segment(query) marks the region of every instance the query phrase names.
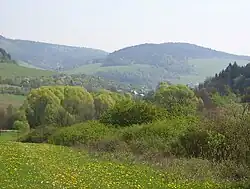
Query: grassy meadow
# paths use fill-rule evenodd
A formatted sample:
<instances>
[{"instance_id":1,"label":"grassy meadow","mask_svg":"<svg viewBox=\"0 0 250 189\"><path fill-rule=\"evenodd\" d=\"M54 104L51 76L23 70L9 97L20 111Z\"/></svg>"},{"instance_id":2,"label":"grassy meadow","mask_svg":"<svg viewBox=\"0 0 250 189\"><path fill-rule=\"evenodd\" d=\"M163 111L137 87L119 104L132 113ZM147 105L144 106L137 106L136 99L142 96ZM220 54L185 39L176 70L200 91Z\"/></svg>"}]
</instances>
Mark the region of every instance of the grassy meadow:
<instances>
[{"instance_id":1,"label":"grassy meadow","mask_svg":"<svg viewBox=\"0 0 250 189\"><path fill-rule=\"evenodd\" d=\"M26 62L22 61L17 61L18 65L29 68L37 69L44 70L44 69L34 66Z\"/></svg>"},{"instance_id":2,"label":"grassy meadow","mask_svg":"<svg viewBox=\"0 0 250 189\"><path fill-rule=\"evenodd\" d=\"M79 153L68 148L44 144L25 144L10 142L1 142L0 145L1 150L0 155L0 171L1 179L0 188L50 188L129 188L149 188L154 185L157 188L164 188L165 183L163 180L163 175L159 172L144 166L138 166L115 163L115 162L102 161L91 159L86 153Z\"/></svg>"},{"instance_id":3,"label":"grassy meadow","mask_svg":"<svg viewBox=\"0 0 250 189\"><path fill-rule=\"evenodd\" d=\"M29 68L17 65L18 64L5 63L1 63L0 66L0 75L3 77L23 76L37 77L42 76L50 76L54 74L54 72L50 71L40 70L42 69Z\"/></svg>"},{"instance_id":4,"label":"grassy meadow","mask_svg":"<svg viewBox=\"0 0 250 189\"><path fill-rule=\"evenodd\" d=\"M97 72L103 72L114 71L118 71L123 73L124 72L131 72L142 71L146 71L148 72L153 69L158 69L154 67L149 65L136 64L123 66L110 66L102 67L102 65L101 63L97 63L95 64L89 64L81 66L77 68L75 68L71 70L66 71L66 73L73 74L83 73L88 74L93 74Z\"/></svg>"},{"instance_id":5,"label":"grassy meadow","mask_svg":"<svg viewBox=\"0 0 250 189\"><path fill-rule=\"evenodd\" d=\"M8 106L8 105L12 104L14 107L18 107L23 104L24 100L25 100L25 96L20 95L4 94L0 94L0 107L7 108Z\"/></svg>"},{"instance_id":6,"label":"grassy meadow","mask_svg":"<svg viewBox=\"0 0 250 189\"><path fill-rule=\"evenodd\" d=\"M196 72L197 73L193 75L181 76L179 80L175 80L171 81L175 84L178 83L184 84L191 83L198 83L203 82L206 78L211 77L212 77L217 73L224 69L231 63L233 64L236 61L238 65L242 66L250 62L245 60L238 60L224 59L220 59L214 58L216 59L190 59L188 63L192 66Z\"/></svg>"},{"instance_id":7,"label":"grassy meadow","mask_svg":"<svg viewBox=\"0 0 250 189\"><path fill-rule=\"evenodd\" d=\"M43 144L33 144L12 142L0 141L0 173L1 177L0 188L13 189L25 189L34 188L39 189L62 188L66 189L77 188L111 188L118 189L131 188L178 189L201 189L219 188L218 189L234 188L226 184L217 184L212 181L196 182L192 182L186 183L185 181L181 182L168 181L168 177L172 177L159 170L140 164L129 164L125 162L109 161L102 159L98 159L91 157L86 153L77 151L66 147Z\"/></svg>"},{"instance_id":8,"label":"grassy meadow","mask_svg":"<svg viewBox=\"0 0 250 189\"><path fill-rule=\"evenodd\" d=\"M7 141L15 141L19 138L20 134L18 132L14 131L1 131L0 134L0 142Z\"/></svg>"}]
</instances>

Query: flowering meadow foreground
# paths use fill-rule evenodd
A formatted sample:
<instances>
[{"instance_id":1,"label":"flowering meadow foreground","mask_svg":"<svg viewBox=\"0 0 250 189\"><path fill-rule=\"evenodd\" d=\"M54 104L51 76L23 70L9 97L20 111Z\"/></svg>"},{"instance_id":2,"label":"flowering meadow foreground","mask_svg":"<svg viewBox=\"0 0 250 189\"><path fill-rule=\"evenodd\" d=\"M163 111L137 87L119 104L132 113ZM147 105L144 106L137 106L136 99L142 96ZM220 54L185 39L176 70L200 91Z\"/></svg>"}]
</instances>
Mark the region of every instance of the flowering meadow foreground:
<instances>
[{"instance_id":1,"label":"flowering meadow foreground","mask_svg":"<svg viewBox=\"0 0 250 189\"><path fill-rule=\"evenodd\" d=\"M41 188L45 189L54 188L113 188L117 189L132 188L167 188L172 189L177 188L194 189L205 188L203 189L222 188L236 188L227 184L218 184L207 181L202 182L204 183L167 182L168 175L165 175L164 173L143 165L134 165L123 163L118 163L95 159L90 157L82 152L78 152L66 147L57 146L45 144L33 144L3 141L0 144L0 173L1 177L0 188L4 189L14 188L12 189L17 189L26 188L24 189L34 188L38 189Z\"/></svg>"}]
</instances>

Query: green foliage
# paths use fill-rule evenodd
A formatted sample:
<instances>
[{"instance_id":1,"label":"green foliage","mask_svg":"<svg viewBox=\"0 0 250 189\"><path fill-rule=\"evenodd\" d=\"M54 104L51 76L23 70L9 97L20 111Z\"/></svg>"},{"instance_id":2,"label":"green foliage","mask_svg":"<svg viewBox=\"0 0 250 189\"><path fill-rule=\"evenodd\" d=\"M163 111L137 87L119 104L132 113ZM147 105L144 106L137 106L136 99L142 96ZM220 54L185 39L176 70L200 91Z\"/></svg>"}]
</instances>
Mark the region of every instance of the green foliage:
<instances>
[{"instance_id":1,"label":"green foliage","mask_svg":"<svg viewBox=\"0 0 250 189\"><path fill-rule=\"evenodd\" d=\"M17 130L21 132L24 132L29 130L29 125L27 121L22 121L16 120L13 125L13 127L16 131Z\"/></svg>"},{"instance_id":2,"label":"green foliage","mask_svg":"<svg viewBox=\"0 0 250 189\"><path fill-rule=\"evenodd\" d=\"M137 125L132 127L124 128L119 134L120 139L128 143L131 149L134 153L145 154L149 153L162 155L163 156L167 155L168 156L172 154L171 144L178 140L178 137L182 136L186 130L194 125L197 121L195 117L180 117L178 118L158 121L148 124Z\"/></svg>"},{"instance_id":3,"label":"green foliage","mask_svg":"<svg viewBox=\"0 0 250 189\"><path fill-rule=\"evenodd\" d=\"M115 125L120 126L129 126L135 124L137 124L148 123L158 119L162 119L167 117L168 115L167 111L165 109L158 107L155 105L141 101L125 100L119 102L109 109L101 116L100 120L102 123Z\"/></svg>"},{"instance_id":4,"label":"green foliage","mask_svg":"<svg viewBox=\"0 0 250 189\"><path fill-rule=\"evenodd\" d=\"M166 83L160 83L160 84L156 90L155 95L155 102L161 106L167 109L170 114L175 115L186 115L193 114L196 112L199 102L198 98L195 95L193 91L186 86L182 85L169 85Z\"/></svg>"},{"instance_id":5,"label":"green foliage","mask_svg":"<svg viewBox=\"0 0 250 189\"><path fill-rule=\"evenodd\" d=\"M6 113L5 109L1 108L0 111L0 122L1 128L2 130L4 123L5 125L6 119Z\"/></svg>"},{"instance_id":6,"label":"green foliage","mask_svg":"<svg viewBox=\"0 0 250 189\"><path fill-rule=\"evenodd\" d=\"M218 137L212 138L217 140L215 141L220 144L219 147L212 146L212 150L216 149L216 153L213 155L217 159L228 159L243 163L250 165L250 151L249 147L250 145L249 134L250 136L249 121L250 119L249 114L242 114L243 111L239 111L238 107L233 106L226 108L222 109L221 113L217 117L217 118L213 120L209 120L208 122L204 122L208 128L207 130L213 131ZM219 140L218 138L219 134Z\"/></svg>"},{"instance_id":7,"label":"green foliage","mask_svg":"<svg viewBox=\"0 0 250 189\"><path fill-rule=\"evenodd\" d=\"M10 104L7 108L4 108L0 107L0 129L6 129L8 130L13 129L13 125L15 120L16 120L15 118L18 113L14 107Z\"/></svg>"},{"instance_id":8,"label":"green foliage","mask_svg":"<svg viewBox=\"0 0 250 189\"><path fill-rule=\"evenodd\" d=\"M117 66L101 66L103 65L99 63L97 64L90 64L84 65L78 68L73 69L66 72L66 73L71 74L75 73L76 74L82 73L86 74L90 74L104 78L108 80L112 80L126 84L132 84L136 86L138 85L141 86L146 86L150 88L155 87L159 81L160 80L171 80L175 79L178 80L178 75L173 73L169 72L163 68L152 65L140 64L136 64Z\"/></svg>"},{"instance_id":9,"label":"green foliage","mask_svg":"<svg viewBox=\"0 0 250 189\"><path fill-rule=\"evenodd\" d=\"M230 160L245 165L250 165L250 152L249 148L250 142L249 137L250 133L249 124L249 114L242 114L243 110L236 106L230 106L215 110L214 117L209 117L201 119L199 124L192 128L188 130L173 144L172 148L176 150L176 155L183 157L200 157L205 158L209 160L216 161L221 161Z\"/></svg>"},{"instance_id":10,"label":"green foliage","mask_svg":"<svg viewBox=\"0 0 250 189\"><path fill-rule=\"evenodd\" d=\"M62 100L61 103L64 109L69 113L76 116L76 120L83 121L93 119L93 118L95 111L94 106L94 102L93 98L90 93L89 93L84 89L80 87L65 87L64 90L64 99L60 99Z\"/></svg>"},{"instance_id":11,"label":"green foliage","mask_svg":"<svg viewBox=\"0 0 250 189\"><path fill-rule=\"evenodd\" d=\"M11 75L0 77L0 93L4 94L27 95L30 91L30 90L34 88L38 88L42 86L80 86L86 88L90 92L95 92L101 89L105 89L110 90L114 92L118 91L122 93L130 92L132 88L133 89L138 89L137 86L125 84L108 80L102 79L104 78L87 75L81 74L75 75L57 74L49 76L40 76L38 73L36 78L28 75L24 76L20 76L17 74L12 77Z\"/></svg>"},{"instance_id":12,"label":"green foliage","mask_svg":"<svg viewBox=\"0 0 250 189\"><path fill-rule=\"evenodd\" d=\"M42 125L51 124L55 123L61 126L69 125L75 122L83 121L93 119L94 113L94 101L90 93L89 93L84 89L80 87L73 87L65 86L67 87L58 86L56 87L43 87L36 89L32 90L27 97L27 103L25 106L25 110L27 117L29 123L32 128Z\"/></svg>"},{"instance_id":13,"label":"green foliage","mask_svg":"<svg viewBox=\"0 0 250 189\"><path fill-rule=\"evenodd\" d=\"M152 123L139 125L134 125L130 127L120 128L115 128L109 125L105 125L100 123L96 121L93 121L62 128L55 132L49 139L49 143L62 145L71 146L87 145L95 145L99 148L100 146L107 145L115 145L116 151L121 147L126 148L136 154L140 153L144 154L148 153L171 154L172 152L171 145L183 135L187 129L194 126L197 122L197 117L180 117L172 120L165 120L157 121Z\"/></svg>"},{"instance_id":14,"label":"green foliage","mask_svg":"<svg viewBox=\"0 0 250 189\"><path fill-rule=\"evenodd\" d=\"M249 60L245 59L246 60L239 58L241 57L234 57L236 58L231 57L225 58L227 57L220 57L216 58L200 58L190 59L188 60L188 64L193 67L194 72L192 74L180 76L180 78L173 80L171 80L172 83L177 84L181 83L182 84L186 84L197 85L198 83L202 83L208 78L213 76L228 66L229 63L232 62L236 61L238 65L242 66L247 64L248 63L250 59L248 58Z\"/></svg>"},{"instance_id":15,"label":"green foliage","mask_svg":"<svg viewBox=\"0 0 250 189\"><path fill-rule=\"evenodd\" d=\"M76 146L93 151L96 150L100 153L110 153L111 160L122 155L127 158L134 154L141 161L148 161L152 164L154 160L157 166L164 168L164 172L168 175L167 179L170 183L178 181L179 187L184 186L192 186L198 188L204 186L200 182L211 180L230 181L237 179L240 181L244 180L249 174L247 165L242 164L238 164L234 162L224 161L216 163L210 160L220 160L214 158L220 156L219 153L224 144L224 137L220 134L209 132L203 135L199 129L199 120L195 117L181 117L170 120L163 120L148 124L136 125L131 127L119 128L115 128L101 124L97 122L91 122L62 128L55 132L49 139L49 143L70 146ZM190 157L205 157L209 160L189 159L175 159L171 163L173 156ZM204 155L199 152L210 152L203 150L205 145L212 153ZM176 143L182 144L182 148L177 148ZM181 183L185 180L187 185Z\"/></svg>"},{"instance_id":16,"label":"green foliage","mask_svg":"<svg viewBox=\"0 0 250 189\"><path fill-rule=\"evenodd\" d=\"M107 109L112 107L113 105L114 107L115 101L112 97L111 95L107 94L100 94L96 96L94 96L94 102L96 113L96 117L99 118Z\"/></svg>"},{"instance_id":17,"label":"green foliage","mask_svg":"<svg viewBox=\"0 0 250 189\"><path fill-rule=\"evenodd\" d=\"M111 108L117 103L119 103L124 100L132 100L132 96L130 94L126 93L121 93L113 92L106 90L99 90L96 92L92 93L94 99L95 111L96 115L95 116L98 120L102 114L106 111Z\"/></svg>"},{"instance_id":18,"label":"green foliage","mask_svg":"<svg viewBox=\"0 0 250 189\"><path fill-rule=\"evenodd\" d=\"M42 125L32 130L28 133L21 137L17 139L22 142L37 143L41 143L48 142L49 137L55 132L56 132L57 129L58 128L53 125L48 125L46 126Z\"/></svg>"},{"instance_id":19,"label":"green foliage","mask_svg":"<svg viewBox=\"0 0 250 189\"><path fill-rule=\"evenodd\" d=\"M53 144L69 146L75 146L85 144L94 143L95 141L99 141L106 137L111 137L114 133L114 129L110 127L108 127L96 121L90 121L85 123L73 125L73 126L62 128L56 131L49 139L49 143Z\"/></svg>"},{"instance_id":20,"label":"green foliage","mask_svg":"<svg viewBox=\"0 0 250 189\"><path fill-rule=\"evenodd\" d=\"M236 102L237 102L237 98L235 94L230 92L229 94L223 96L219 95L219 94L217 91L215 94L214 92L211 96L211 99L215 106L224 106L228 104L230 104Z\"/></svg>"},{"instance_id":21,"label":"green foliage","mask_svg":"<svg viewBox=\"0 0 250 189\"><path fill-rule=\"evenodd\" d=\"M231 62L227 67L227 68L223 70L218 74L215 75L215 77L206 80L200 87L203 87L209 89L213 88L217 90L220 94L224 95L228 92L228 86L232 92L242 95L247 94L247 89L250 85L249 80L249 76L250 78L249 72L250 64L248 64L244 66L238 66L236 62L232 65Z\"/></svg>"}]
</instances>

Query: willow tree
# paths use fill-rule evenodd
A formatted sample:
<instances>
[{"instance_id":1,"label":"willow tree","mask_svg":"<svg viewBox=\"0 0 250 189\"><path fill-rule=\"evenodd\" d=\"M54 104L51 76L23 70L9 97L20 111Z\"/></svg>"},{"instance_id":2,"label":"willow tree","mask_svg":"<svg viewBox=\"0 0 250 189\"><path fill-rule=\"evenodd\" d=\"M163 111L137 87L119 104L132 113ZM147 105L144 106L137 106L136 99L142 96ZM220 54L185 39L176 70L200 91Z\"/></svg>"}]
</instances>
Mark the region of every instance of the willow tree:
<instances>
[{"instance_id":1,"label":"willow tree","mask_svg":"<svg viewBox=\"0 0 250 189\"><path fill-rule=\"evenodd\" d=\"M47 86L45 87L41 87L37 89L34 89L28 94L26 102L24 106L27 119L31 127L35 127L41 125L49 124L66 125L72 124L72 123L86 120L93 119L94 111L94 101L91 95L84 89L80 87L62 86Z\"/></svg>"},{"instance_id":2,"label":"willow tree","mask_svg":"<svg viewBox=\"0 0 250 189\"><path fill-rule=\"evenodd\" d=\"M166 83L161 83L156 90L154 98L155 102L161 106L165 107L168 111L170 113L174 115L186 115L194 113L200 103L199 99L197 98L195 94L191 89L184 85L170 85Z\"/></svg>"}]
</instances>

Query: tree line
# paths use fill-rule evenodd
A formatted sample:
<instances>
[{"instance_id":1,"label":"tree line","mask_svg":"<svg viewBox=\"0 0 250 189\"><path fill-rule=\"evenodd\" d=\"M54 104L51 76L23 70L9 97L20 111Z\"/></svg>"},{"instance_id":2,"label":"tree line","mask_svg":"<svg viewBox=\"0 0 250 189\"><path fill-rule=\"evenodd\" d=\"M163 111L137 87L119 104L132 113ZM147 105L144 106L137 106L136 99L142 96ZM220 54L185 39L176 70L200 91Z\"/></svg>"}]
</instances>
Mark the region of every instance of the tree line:
<instances>
[{"instance_id":1,"label":"tree line","mask_svg":"<svg viewBox=\"0 0 250 189\"><path fill-rule=\"evenodd\" d=\"M31 89L38 88L42 86L81 86L88 90L88 91L92 91L100 89L105 89L113 91L123 91L128 92L132 90L133 89L140 90L139 86L134 86L121 83L115 82L111 80L105 80L100 77L90 76L83 74L68 75L64 74L60 74L51 76L33 77L21 77L17 76L13 77L1 77L0 75L0 93L4 94L27 95L30 91Z\"/></svg>"}]
</instances>

